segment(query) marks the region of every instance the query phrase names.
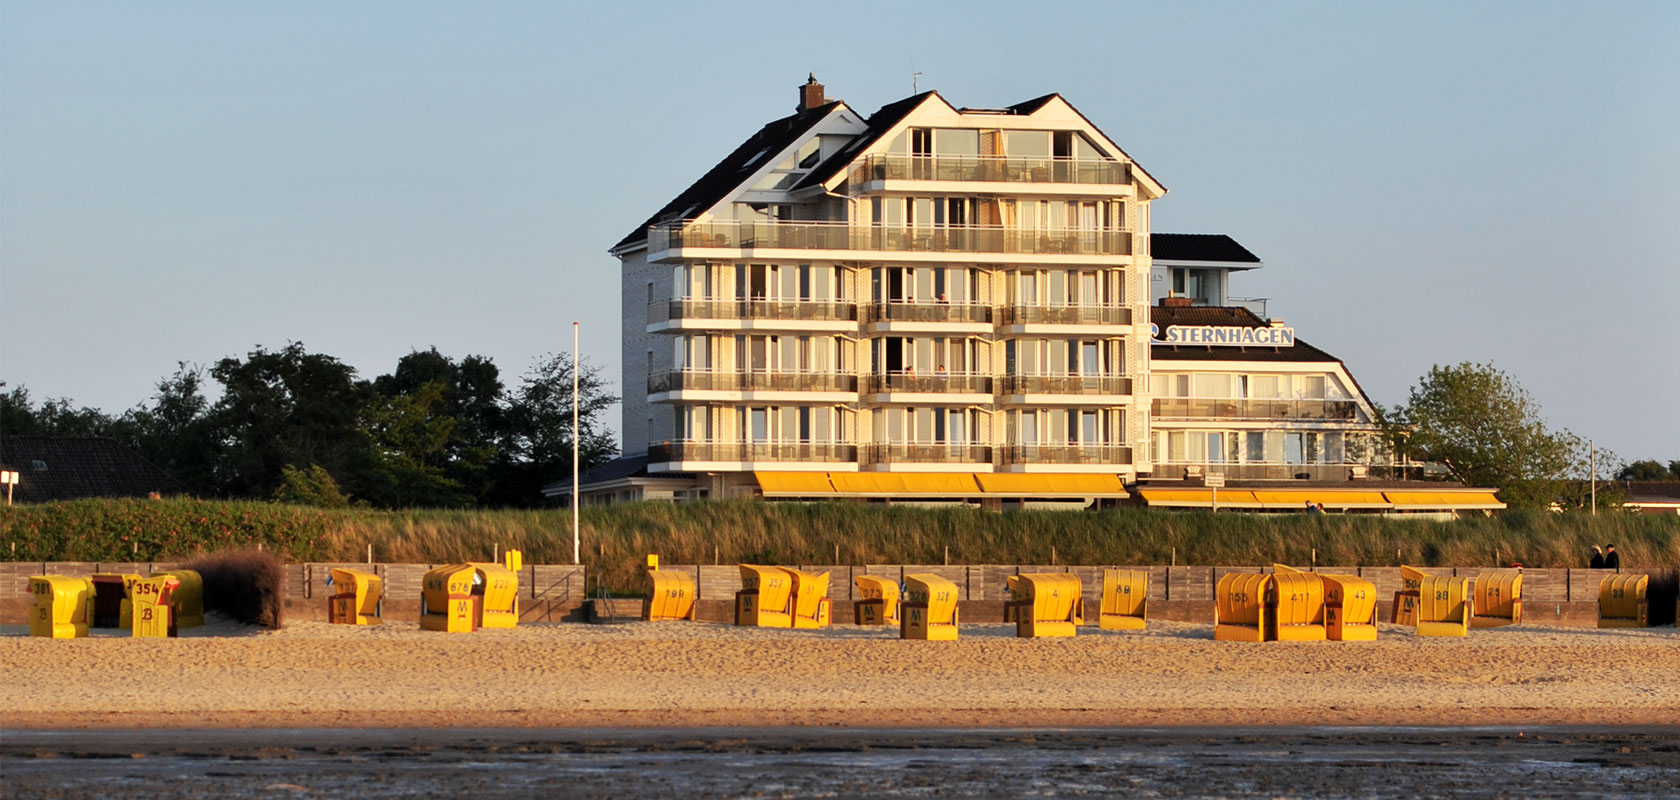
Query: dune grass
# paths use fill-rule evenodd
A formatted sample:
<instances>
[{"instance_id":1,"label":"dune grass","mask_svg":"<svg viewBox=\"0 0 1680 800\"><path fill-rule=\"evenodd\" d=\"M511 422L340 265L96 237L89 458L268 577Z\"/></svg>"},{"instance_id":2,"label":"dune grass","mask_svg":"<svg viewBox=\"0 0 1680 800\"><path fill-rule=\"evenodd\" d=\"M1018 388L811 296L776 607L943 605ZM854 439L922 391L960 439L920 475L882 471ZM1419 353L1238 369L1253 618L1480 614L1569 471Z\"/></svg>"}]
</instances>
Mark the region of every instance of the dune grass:
<instances>
[{"instance_id":1,"label":"dune grass","mask_svg":"<svg viewBox=\"0 0 1680 800\"><path fill-rule=\"evenodd\" d=\"M1180 513L1129 509L1095 512L1034 511L994 513L972 509L827 503L811 504L732 501L691 504L641 503L583 510L580 556L612 590L639 589L641 556L657 552L666 563L907 564L951 564L1247 565L1271 563L1354 565L1492 566L1516 562L1535 568L1584 567L1592 544L1616 543L1624 566L1680 567L1680 518L1618 514L1589 515L1518 512L1444 522L1364 515L1290 515ZM571 563L571 515L565 510L335 510L256 502L104 500L17 506L0 510L0 557L10 560L51 561L173 560L259 544L291 561L363 561L371 548L375 561L426 563L490 559L496 550L522 549L526 563Z\"/></svg>"}]
</instances>

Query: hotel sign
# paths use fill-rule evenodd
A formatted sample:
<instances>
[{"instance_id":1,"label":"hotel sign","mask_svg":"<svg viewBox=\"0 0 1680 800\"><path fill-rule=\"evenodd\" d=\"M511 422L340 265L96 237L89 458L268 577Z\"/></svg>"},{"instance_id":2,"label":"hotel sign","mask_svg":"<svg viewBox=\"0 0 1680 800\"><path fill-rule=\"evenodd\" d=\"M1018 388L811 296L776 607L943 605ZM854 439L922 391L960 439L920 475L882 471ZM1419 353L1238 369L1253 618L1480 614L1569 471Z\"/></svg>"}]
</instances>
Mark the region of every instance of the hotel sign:
<instances>
[{"instance_id":1,"label":"hotel sign","mask_svg":"<svg viewBox=\"0 0 1680 800\"><path fill-rule=\"evenodd\" d=\"M1166 344L1206 345L1213 346L1258 346L1291 347L1295 342L1294 329L1289 327L1196 326L1172 326L1167 328L1163 337L1158 325L1151 324L1151 336L1155 341Z\"/></svg>"}]
</instances>

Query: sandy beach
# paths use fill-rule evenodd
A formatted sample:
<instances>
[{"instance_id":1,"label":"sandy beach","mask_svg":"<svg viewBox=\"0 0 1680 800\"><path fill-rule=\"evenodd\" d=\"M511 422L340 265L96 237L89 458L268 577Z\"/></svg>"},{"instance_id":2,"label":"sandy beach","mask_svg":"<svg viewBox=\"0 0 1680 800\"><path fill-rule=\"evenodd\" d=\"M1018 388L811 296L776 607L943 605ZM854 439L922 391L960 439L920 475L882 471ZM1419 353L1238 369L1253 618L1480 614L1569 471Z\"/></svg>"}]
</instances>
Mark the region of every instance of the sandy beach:
<instances>
[{"instance_id":1,"label":"sandy beach","mask_svg":"<svg viewBox=\"0 0 1680 800\"><path fill-rule=\"evenodd\" d=\"M1530 627L1476 630L1466 639L1419 639L1407 628L1383 625L1378 643L1234 643L1213 641L1211 625L1154 621L1142 634L1083 629L1075 639L1019 640L1007 624L965 624L959 642L900 641L895 630L838 625L826 631L747 629L704 623L558 624L454 635L420 631L413 622L361 628L300 621L274 632L219 621L174 640L136 640L108 634L77 640L31 639L9 625L0 638L0 727L23 728L472 726L491 727L1322 725L1671 725L1680 719L1680 633L1673 628L1610 631Z\"/></svg>"}]
</instances>

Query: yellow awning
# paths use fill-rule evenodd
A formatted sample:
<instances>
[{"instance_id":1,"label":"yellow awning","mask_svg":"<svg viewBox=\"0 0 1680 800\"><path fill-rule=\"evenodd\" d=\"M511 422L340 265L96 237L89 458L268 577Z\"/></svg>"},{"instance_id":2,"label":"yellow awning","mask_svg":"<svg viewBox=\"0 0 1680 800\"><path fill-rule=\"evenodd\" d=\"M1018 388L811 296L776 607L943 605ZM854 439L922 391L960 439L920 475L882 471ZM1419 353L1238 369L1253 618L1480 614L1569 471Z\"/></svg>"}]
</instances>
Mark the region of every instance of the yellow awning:
<instances>
[{"instance_id":1,"label":"yellow awning","mask_svg":"<svg viewBox=\"0 0 1680 800\"><path fill-rule=\"evenodd\" d=\"M898 476L886 473L830 473L829 478L836 492L843 494L892 494L899 489L900 484L895 480Z\"/></svg>"},{"instance_id":2,"label":"yellow awning","mask_svg":"<svg viewBox=\"0 0 1680 800\"><path fill-rule=\"evenodd\" d=\"M768 472L760 471L753 474L765 496L805 496L833 494L835 490L830 481L828 473L820 472Z\"/></svg>"},{"instance_id":3,"label":"yellow awning","mask_svg":"<svg viewBox=\"0 0 1680 800\"><path fill-rule=\"evenodd\" d=\"M1386 508L1391 506L1380 491L1369 491L1326 489L1302 489L1298 490L1255 490L1253 493L1257 501L1267 508L1304 510L1307 503L1322 504L1328 508Z\"/></svg>"},{"instance_id":4,"label":"yellow awning","mask_svg":"<svg viewBox=\"0 0 1680 800\"><path fill-rule=\"evenodd\" d=\"M973 475L968 473L830 473L828 477L837 492L842 494L890 497L908 496L931 497L959 497L976 495L978 491Z\"/></svg>"},{"instance_id":5,"label":"yellow awning","mask_svg":"<svg viewBox=\"0 0 1680 800\"><path fill-rule=\"evenodd\" d=\"M947 496L970 496L975 494L979 488L972 473L907 473L901 475L911 493Z\"/></svg>"},{"instance_id":6,"label":"yellow awning","mask_svg":"<svg viewBox=\"0 0 1680 800\"><path fill-rule=\"evenodd\" d=\"M1154 507L1211 508L1213 504L1213 490L1206 488L1145 488L1138 491L1148 505ZM1218 494L1219 507L1261 507L1253 491L1237 489L1219 489Z\"/></svg>"},{"instance_id":7,"label":"yellow awning","mask_svg":"<svg viewBox=\"0 0 1680 800\"><path fill-rule=\"evenodd\" d=\"M1468 509L1503 509L1507 505L1497 500L1493 491L1481 490L1469 491L1392 491L1384 492L1386 499L1395 505L1414 509L1421 508L1436 508L1445 510Z\"/></svg>"},{"instance_id":8,"label":"yellow awning","mask_svg":"<svg viewBox=\"0 0 1680 800\"><path fill-rule=\"evenodd\" d=\"M1117 475L1100 474L982 473L975 476L982 491L987 494L1020 497L1040 496L1125 498L1129 496Z\"/></svg>"}]
</instances>

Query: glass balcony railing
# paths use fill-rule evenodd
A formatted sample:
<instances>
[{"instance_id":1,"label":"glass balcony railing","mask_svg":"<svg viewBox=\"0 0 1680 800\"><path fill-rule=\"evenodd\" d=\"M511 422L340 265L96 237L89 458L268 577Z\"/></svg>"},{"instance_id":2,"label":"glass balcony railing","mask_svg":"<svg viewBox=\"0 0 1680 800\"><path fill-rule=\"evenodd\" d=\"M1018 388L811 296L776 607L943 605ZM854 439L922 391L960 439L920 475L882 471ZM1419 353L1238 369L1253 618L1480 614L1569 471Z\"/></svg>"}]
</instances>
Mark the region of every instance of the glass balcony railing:
<instances>
[{"instance_id":1,"label":"glass balcony railing","mask_svg":"<svg viewBox=\"0 0 1680 800\"><path fill-rule=\"evenodd\" d=\"M648 322L652 324L685 319L710 320L720 319L735 320L775 320L856 321L858 307L852 302L825 301L717 300L673 299L656 301L649 305Z\"/></svg>"},{"instance_id":2,"label":"glass balcony railing","mask_svg":"<svg viewBox=\"0 0 1680 800\"><path fill-rule=\"evenodd\" d=\"M1103 255L1131 255L1133 234L1125 230L1021 230L999 226L925 227L894 225L855 226L845 222L755 221L666 222L649 228L649 252L691 247L742 249L765 248L774 249L909 252L917 251L967 253Z\"/></svg>"},{"instance_id":3,"label":"glass balcony railing","mask_svg":"<svg viewBox=\"0 0 1680 800\"><path fill-rule=\"evenodd\" d=\"M1357 471L1365 480L1426 480L1424 467L1417 465L1370 465L1343 463L1312 463L1308 464L1254 463L1165 462L1157 461L1152 476L1159 479L1177 479L1186 476L1186 468L1199 468L1200 475L1215 474L1222 475L1231 480L1271 480L1332 481L1347 482L1354 478Z\"/></svg>"},{"instance_id":4,"label":"glass balcony railing","mask_svg":"<svg viewBox=\"0 0 1680 800\"><path fill-rule=\"evenodd\" d=\"M994 311L990 305L936 302L885 302L866 305L862 308L863 322L954 322L991 324Z\"/></svg>"},{"instance_id":5,"label":"glass balcony railing","mask_svg":"<svg viewBox=\"0 0 1680 800\"><path fill-rule=\"evenodd\" d=\"M809 372L675 370L655 373L648 378L648 393L652 394L682 390L719 391L784 391L857 392L857 377L849 374Z\"/></svg>"},{"instance_id":6,"label":"glass balcony railing","mask_svg":"<svg viewBox=\"0 0 1680 800\"><path fill-rule=\"evenodd\" d=\"M887 374L874 374L865 376L865 393L903 392L918 393L958 393L991 394L993 384L991 375L970 373L939 373L923 374L912 372L896 372Z\"/></svg>"},{"instance_id":7,"label":"glass balcony railing","mask_svg":"<svg viewBox=\"0 0 1680 800\"><path fill-rule=\"evenodd\" d=\"M1003 394L1113 395L1131 395L1133 386L1131 378L1124 376L1101 375L1042 376L1028 375L1016 375L1003 377Z\"/></svg>"},{"instance_id":8,"label":"glass balcony railing","mask_svg":"<svg viewBox=\"0 0 1680 800\"><path fill-rule=\"evenodd\" d=\"M693 461L760 462L856 462L857 445L827 442L724 442L695 440L663 441L649 447L649 458L651 463L663 463Z\"/></svg>"},{"instance_id":9,"label":"glass balcony railing","mask_svg":"<svg viewBox=\"0 0 1680 800\"><path fill-rule=\"evenodd\" d=\"M1002 324L1128 325L1132 320L1131 309L1124 306L1106 305L1052 306L1016 305L1003 309Z\"/></svg>"},{"instance_id":10,"label":"glass balcony railing","mask_svg":"<svg viewBox=\"0 0 1680 800\"><path fill-rule=\"evenodd\" d=\"M1008 445L1003 448L1003 464L1062 464L1127 465L1132 462L1131 448L1122 445L1041 444L1031 445Z\"/></svg>"},{"instance_id":11,"label":"glass balcony railing","mask_svg":"<svg viewBox=\"0 0 1680 800\"><path fill-rule=\"evenodd\" d=\"M1155 419L1243 419L1266 420L1292 419L1305 420L1352 421L1357 420L1357 402L1348 400L1214 399L1158 398L1152 402L1152 413Z\"/></svg>"},{"instance_id":12,"label":"glass balcony railing","mask_svg":"<svg viewBox=\"0 0 1680 800\"><path fill-rule=\"evenodd\" d=\"M1024 183L1047 183L1105 185L1131 184L1129 164L1098 159L956 155L915 156L900 154L883 154L864 158L853 167L847 178L853 187L875 180L969 181Z\"/></svg>"},{"instance_id":13,"label":"glass balcony railing","mask_svg":"<svg viewBox=\"0 0 1680 800\"><path fill-rule=\"evenodd\" d=\"M881 444L864 446L864 463L877 464L896 464L903 463L926 464L992 464L993 447L983 445L943 444Z\"/></svg>"}]
</instances>

